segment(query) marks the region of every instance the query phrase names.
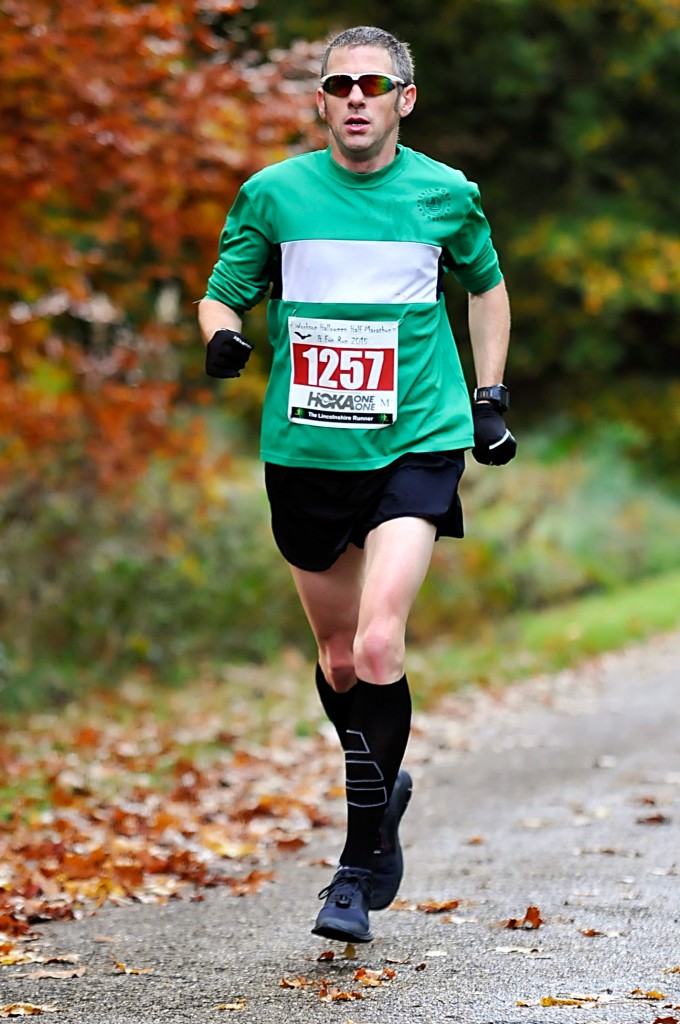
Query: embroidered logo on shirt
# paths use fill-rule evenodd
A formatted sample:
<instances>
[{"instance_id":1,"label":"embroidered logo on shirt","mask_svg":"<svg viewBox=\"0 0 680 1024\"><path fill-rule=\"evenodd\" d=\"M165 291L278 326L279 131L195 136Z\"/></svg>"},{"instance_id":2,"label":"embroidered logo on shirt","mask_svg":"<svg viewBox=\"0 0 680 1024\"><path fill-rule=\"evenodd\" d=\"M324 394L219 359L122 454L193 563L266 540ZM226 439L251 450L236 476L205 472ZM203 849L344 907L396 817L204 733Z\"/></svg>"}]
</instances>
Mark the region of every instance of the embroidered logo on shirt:
<instances>
[{"instance_id":1,"label":"embroidered logo on shirt","mask_svg":"<svg viewBox=\"0 0 680 1024\"><path fill-rule=\"evenodd\" d=\"M421 193L418 197L418 206L421 214L426 218L430 220L437 220L443 218L449 212L451 203L450 196L447 190L443 188L431 188Z\"/></svg>"}]
</instances>

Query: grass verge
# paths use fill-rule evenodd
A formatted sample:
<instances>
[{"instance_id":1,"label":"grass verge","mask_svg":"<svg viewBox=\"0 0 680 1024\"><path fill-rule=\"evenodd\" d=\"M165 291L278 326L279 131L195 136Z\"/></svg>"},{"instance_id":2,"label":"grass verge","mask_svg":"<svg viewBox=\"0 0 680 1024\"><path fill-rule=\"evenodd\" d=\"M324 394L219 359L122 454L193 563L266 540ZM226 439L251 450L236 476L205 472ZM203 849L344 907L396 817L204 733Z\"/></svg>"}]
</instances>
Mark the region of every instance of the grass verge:
<instances>
[{"instance_id":1,"label":"grass verge","mask_svg":"<svg viewBox=\"0 0 680 1024\"><path fill-rule=\"evenodd\" d=\"M413 657L414 666L412 672L417 706L426 710L443 694L464 686L506 684L519 679L573 667L593 657L680 627L680 572L676 571L646 579L610 592L595 594L548 609L521 613L516 615L482 623L479 635L465 642L433 644L430 648L416 651Z\"/></svg>"}]
</instances>

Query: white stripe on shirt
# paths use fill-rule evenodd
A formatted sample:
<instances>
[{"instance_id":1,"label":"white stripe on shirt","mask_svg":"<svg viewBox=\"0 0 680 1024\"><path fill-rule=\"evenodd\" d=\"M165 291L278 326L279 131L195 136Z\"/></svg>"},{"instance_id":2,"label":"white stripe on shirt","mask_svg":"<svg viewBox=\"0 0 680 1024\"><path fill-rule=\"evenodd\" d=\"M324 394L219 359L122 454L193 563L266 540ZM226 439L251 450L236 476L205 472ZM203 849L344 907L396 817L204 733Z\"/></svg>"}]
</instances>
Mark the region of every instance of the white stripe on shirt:
<instances>
[{"instance_id":1,"label":"white stripe on shirt","mask_svg":"<svg viewBox=\"0 0 680 1024\"><path fill-rule=\"evenodd\" d=\"M433 303L438 300L437 290L440 247L423 243L410 242L309 239L282 243L282 298L287 301L317 303L389 304Z\"/></svg>"}]
</instances>

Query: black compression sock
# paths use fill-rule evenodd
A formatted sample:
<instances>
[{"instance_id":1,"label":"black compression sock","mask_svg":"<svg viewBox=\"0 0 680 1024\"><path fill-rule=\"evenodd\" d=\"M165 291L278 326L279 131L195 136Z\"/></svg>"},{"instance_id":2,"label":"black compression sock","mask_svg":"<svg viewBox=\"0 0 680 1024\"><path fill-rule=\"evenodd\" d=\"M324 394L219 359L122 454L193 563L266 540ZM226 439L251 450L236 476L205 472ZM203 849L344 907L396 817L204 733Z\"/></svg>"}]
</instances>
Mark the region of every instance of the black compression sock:
<instances>
[{"instance_id":1,"label":"black compression sock","mask_svg":"<svg viewBox=\"0 0 680 1024\"><path fill-rule=\"evenodd\" d=\"M411 719L411 699L406 675L390 685L379 685L358 681L348 720L345 747L347 806L347 840L340 859L341 864L359 867L370 867L378 841L379 828L407 746Z\"/></svg>"},{"instance_id":2,"label":"black compression sock","mask_svg":"<svg viewBox=\"0 0 680 1024\"><path fill-rule=\"evenodd\" d=\"M344 749L346 731L350 712L354 699L355 687L344 693L339 693L331 687L317 662L316 669L316 685L322 705L327 716L335 727Z\"/></svg>"}]
</instances>

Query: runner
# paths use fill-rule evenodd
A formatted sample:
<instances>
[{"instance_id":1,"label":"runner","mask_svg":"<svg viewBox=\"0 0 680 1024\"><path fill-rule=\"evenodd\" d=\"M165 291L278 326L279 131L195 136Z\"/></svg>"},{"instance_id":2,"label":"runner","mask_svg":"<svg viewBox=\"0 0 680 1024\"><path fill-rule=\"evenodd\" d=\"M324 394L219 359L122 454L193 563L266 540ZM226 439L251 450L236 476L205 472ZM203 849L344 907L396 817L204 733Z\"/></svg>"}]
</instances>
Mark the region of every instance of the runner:
<instances>
[{"instance_id":1,"label":"runner","mask_svg":"<svg viewBox=\"0 0 680 1024\"><path fill-rule=\"evenodd\" d=\"M319 896L325 900L312 931L319 936L353 942L372 940L369 912L389 906L398 891L404 867L397 827L411 796L411 778L401 766L410 731L411 701L405 670L405 629L410 610L427 571L436 538L464 536L458 489L467 448L480 463L502 466L515 456L516 444L503 419L510 399L503 381L510 327L508 298L477 187L461 173L397 143L400 121L412 112L417 96L409 47L378 27L355 27L331 39L323 58L316 104L329 132L329 148L266 167L243 184L220 238L219 257L199 307L199 322L206 345L206 370L212 377L239 377L253 347L242 332L242 318L269 290L268 323L273 362L263 409L261 449L275 541L287 562L318 646L317 689L345 753L348 831L335 876ZM444 303L442 276L449 271L470 296L468 320L477 386L470 401Z\"/></svg>"}]
</instances>

